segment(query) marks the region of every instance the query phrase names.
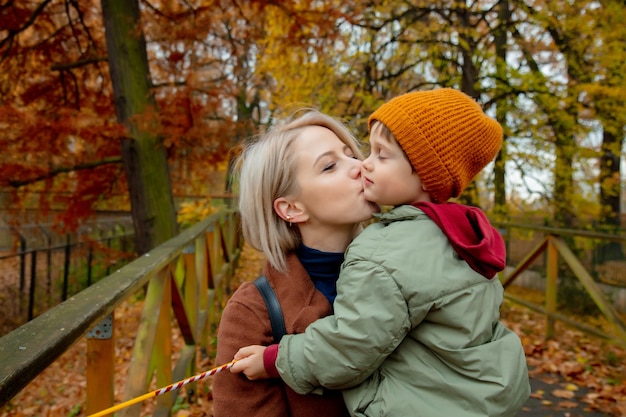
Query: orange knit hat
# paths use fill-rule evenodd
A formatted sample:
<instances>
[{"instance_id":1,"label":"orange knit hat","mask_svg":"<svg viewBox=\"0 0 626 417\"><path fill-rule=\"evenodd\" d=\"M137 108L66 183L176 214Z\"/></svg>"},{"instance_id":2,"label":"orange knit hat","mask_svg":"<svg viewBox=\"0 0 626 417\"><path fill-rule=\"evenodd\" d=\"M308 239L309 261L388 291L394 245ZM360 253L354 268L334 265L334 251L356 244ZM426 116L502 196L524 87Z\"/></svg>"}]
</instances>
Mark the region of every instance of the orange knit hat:
<instances>
[{"instance_id":1,"label":"orange knit hat","mask_svg":"<svg viewBox=\"0 0 626 417\"><path fill-rule=\"evenodd\" d=\"M433 201L437 203L442 203L460 195L470 181L488 164L495 158L501 147L503 131L499 123L486 115L476 101L462 92L448 88L443 88L429 91L412 92L398 96L381 106L369 117L368 124L369 130L375 120L382 122L392 133L406 154Z\"/></svg>"}]
</instances>

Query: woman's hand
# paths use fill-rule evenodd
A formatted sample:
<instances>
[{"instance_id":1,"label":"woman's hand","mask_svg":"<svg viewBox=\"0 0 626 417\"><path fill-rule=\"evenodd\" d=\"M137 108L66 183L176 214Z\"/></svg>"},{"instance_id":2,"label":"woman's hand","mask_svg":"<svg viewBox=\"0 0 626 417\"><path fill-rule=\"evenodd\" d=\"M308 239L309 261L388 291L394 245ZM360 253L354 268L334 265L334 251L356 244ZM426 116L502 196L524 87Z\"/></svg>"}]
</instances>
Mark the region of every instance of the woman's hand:
<instances>
[{"instance_id":1,"label":"woman's hand","mask_svg":"<svg viewBox=\"0 0 626 417\"><path fill-rule=\"evenodd\" d=\"M267 372L264 365L263 356L266 346L252 345L240 349L235 355L233 359L237 360L230 369L230 373L244 373L246 377L250 380L266 379L270 377Z\"/></svg>"}]
</instances>

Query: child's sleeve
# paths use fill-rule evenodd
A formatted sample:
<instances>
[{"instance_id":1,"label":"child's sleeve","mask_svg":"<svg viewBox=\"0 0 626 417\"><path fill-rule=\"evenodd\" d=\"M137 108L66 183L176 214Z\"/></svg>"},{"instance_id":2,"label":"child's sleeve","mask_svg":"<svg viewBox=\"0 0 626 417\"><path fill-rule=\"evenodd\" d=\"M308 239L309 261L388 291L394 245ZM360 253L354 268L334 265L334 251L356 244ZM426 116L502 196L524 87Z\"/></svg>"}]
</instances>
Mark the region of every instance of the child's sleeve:
<instances>
[{"instance_id":1,"label":"child's sleeve","mask_svg":"<svg viewBox=\"0 0 626 417\"><path fill-rule=\"evenodd\" d=\"M277 370L276 365L276 361L278 353L278 344L272 344L267 347L264 351L263 356L263 362L265 370L268 374L270 378L279 378L280 376Z\"/></svg>"},{"instance_id":2,"label":"child's sleeve","mask_svg":"<svg viewBox=\"0 0 626 417\"><path fill-rule=\"evenodd\" d=\"M338 294L334 304L334 314L318 320L307 327L305 333L284 336L280 342L276 366L281 378L297 392L303 394L312 392L319 386L331 389L345 389L358 385L374 372L389 354L393 352L411 328L407 305L401 290L389 272L379 264L366 260L355 260L344 264L337 286Z\"/></svg>"}]
</instances>

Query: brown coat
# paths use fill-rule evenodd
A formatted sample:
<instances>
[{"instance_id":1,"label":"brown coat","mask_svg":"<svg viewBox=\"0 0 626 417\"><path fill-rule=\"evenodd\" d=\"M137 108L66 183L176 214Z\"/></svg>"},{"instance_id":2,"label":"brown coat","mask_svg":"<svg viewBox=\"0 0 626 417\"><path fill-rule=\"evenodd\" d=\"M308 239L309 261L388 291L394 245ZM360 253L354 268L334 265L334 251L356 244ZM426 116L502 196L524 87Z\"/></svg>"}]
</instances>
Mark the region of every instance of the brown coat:
<instances>
[{"instance_id":1,"label":"brown coat","mask_svg":"<svg viewBox=\"0 0 626 417\"><path fill-rule=\"evenodd\" d=\"M349 416L339 391L327 391L322 395L301 395L296 393L279 379L271 379L259 381L250 381L242 374L233 374L227 371L215 375L213 382L214 417L345 417ZM216 364L228 363L239 348L249 345L270 345L273 341L268 314L263 300L257 288L251 283L244 283L235 292L224 309L219 326ZM290 275L281 274L266 264L264 272L282 307L287 333L302 333L310 323L331 313L331 306L323 294L316 290L310 278L295 255L290 253L287 260Z\"/></svg>"}]
</instances>

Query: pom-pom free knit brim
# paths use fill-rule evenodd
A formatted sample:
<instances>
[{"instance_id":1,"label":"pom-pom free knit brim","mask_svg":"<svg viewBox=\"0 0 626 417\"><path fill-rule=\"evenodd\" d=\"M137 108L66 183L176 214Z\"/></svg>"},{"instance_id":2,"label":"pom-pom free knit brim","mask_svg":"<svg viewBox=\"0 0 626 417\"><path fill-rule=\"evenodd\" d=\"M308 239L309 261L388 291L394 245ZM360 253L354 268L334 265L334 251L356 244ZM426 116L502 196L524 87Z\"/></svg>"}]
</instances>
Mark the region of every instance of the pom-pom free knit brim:
<instances>
[{"instance_id":1,"label":"pom-pom free knit brim","mask_svg":"<svg viewBox=\"0 0 626 417\"><path fill-rule=\"evenodd\" d=\"M433 90L407 93L396 97L381 106L370 116L368 124L370 128L375 120L382 122L392 133L408 157L434 203L443 203L453 197L458 197L474 177L495 158L502 145L502 128L498 122L485 114L479 104L465 93L449 88L442 88Z\"/></svg>"}]
</instances>

